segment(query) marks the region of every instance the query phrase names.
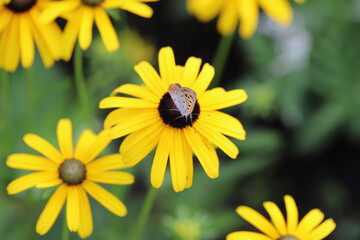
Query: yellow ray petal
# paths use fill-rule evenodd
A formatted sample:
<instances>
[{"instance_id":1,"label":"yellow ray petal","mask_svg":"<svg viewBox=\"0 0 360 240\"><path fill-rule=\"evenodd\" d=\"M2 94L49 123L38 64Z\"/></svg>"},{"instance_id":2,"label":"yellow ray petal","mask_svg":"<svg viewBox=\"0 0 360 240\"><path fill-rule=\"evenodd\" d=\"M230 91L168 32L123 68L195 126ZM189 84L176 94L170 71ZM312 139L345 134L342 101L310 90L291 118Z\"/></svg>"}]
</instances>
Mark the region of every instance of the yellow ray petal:
<instances>
[{"instance_id":1,"label":"yellow ray petal","mask_svg":"<svg viewBox=\"0 0 360 240\"><path fill-rule=\"evenodd\" d=\"M205 63L197 79L193 85L192 88L196 93L198 97L201 96L208 87L210 84L215 74L215 70L214 67L207 63Z\"/></svg>"},{"instance_id":2,"label":"yellow ray petal","mask_svg":"<svg viewBox=\"0 0 360 240\"><path fill-rule=\"evenodd\" d=\"M322 223L310 233L310 234L307 238L307 239L318 240L324 239L326 237L332 232L333 232L336 226L335 221L334 223L333 219L328 219Z\"/></svg>"},{"instance_id":3,"label":"yellow ray petal","mask_svg":"<svg viewBox=\"0 0 360 240\"><path fill-rule=\"evenodd\" d=\"M204 125L204 128L208 129L212 129L215 131L219 132L228 136L236 138L241 140L245 140L245 136L246 134L240 121L233 117L227 114L217 111L210 111L212 112L208 112L201 114L198 120L200 125Z\"/></svg>"},{"instance_id":4,"label":"yellow ray petal","mask_svg":"<svg viewBox=\"0 0 360 240\"><path fill-rule=\"evenodd\" d=\"M87 179L96 182L110 184L126 185L133 184L135 180L134 176L132 174L125 172L116 171L113 171L109 172L87 172Z\"/></svg>"},{"instance_id":5,"label":"yellow ray petal","mask_svg":"<svg viewBox=\"0 0 360 240\"><path fill-rule=\"evenodd\" d=\"M200 69L200 68L202 61L200 58L190 57L186 62L184 69L183 76L181 82L180 82L183 87L187 87L191 88L193 85L195 81L198 76Z\"/></svg>"},{"instance_id":6,"label":"yellow ray petal","mask_svg":"<svg viewBox=\"0 0 360 240\"><path fill-rule=\"evenodd\" d=\"M287 216L287 229L288 233L295 233L297 227L298 221L298 210L294 199L289 195L285 195L284 198L286 208Z\"/></svg>"},{"instance_id":7,"label":"yellow ray petal","mask_svg":"<svg viewBox=\"0 0 360 240\"><path fill-rule=\"evenodd\" d=\"M1 48L3 57L3 65L4 69L11 72L15 71L18 65L20 57L19 38L19 17L15 15L4 30L2 34L4 34L4 37L2 37L2 44Z\"/></svg>"},{"instance_id":8,"label":"yellow ray petal","mask_svg":"<svg viewBox=\"0 0 360 240\"><path fill-rule=\"evenodd\" d=\"M236 158L239 152L238 148L237 147L233 142L223 135L221 133L217 132L212 128L207 128L206 125L202 124L201 125L201 121L197 121L194 125L194 128L198 131L206 138L212 143L219 147L220 149L230 157L234 159Z\"/></svg>"},{"instance_id":9,"label":"yellow ray petal","mask_svg":"<svg viewBox=\"0 0 360 240\"><path fill-rule=\"evenodd\" d=\"M131 122L134 120L132 119L141 118L139 114L149 120L154 119L157 121L159 120L158 111L154 109L142 109L124 108L120 108L122 109L118 109L114 110L108 114L104 122L104 128L106 129L114 126L118 124L122 125L118 127L121 127L125 122L129 121ZM137 120L141 122L141 120L139 119Z\"/></svg>"},{"instance_id":10,"label":"yellow ray petal","mask_svg":"<svg viewBox=\"0 0 360 240\"><path fill-rule=\"evenodd\" d=\"M263 203L264 208L265 208L269 215L275 227L282 236L283 236L287 234L286 223L284 217L279 208L275 203L268 201Z\"/></svg>"},{"instance_id":11,"label":"yellow ray petal","mask_svg":"<svg viewBox=\"0 0 360 240\"><path fill-rule=\"evenodd\" d=\"M200 21L205 22L211 21L213 19L218 15L224 4L227 4L223 1L215 0L209 0L205 1L201 0L190 0L188 1L187 2L187 7L188 11L197 17ZM203 10L206 9L206 11Z\"/></svg>"},{"instance_id":12,"label":"yellow ray petal","mask_svg":"<svg viewBox=\"0 0 360 240\"><path fill-rule=\"evenodd\" d=\"M242 231L237 231L239 232L234 232L227 235L226 240L238 240L242 239L247 240L273 240L273 238L271 238L263 234L254 232Z\"/></svg>"},{"instance_id":13,"label":"yellow ray petal","mask_svg":"<svg viewBox=\"0 0 360 240\"><path fill-rule=\"evenodd\" d=\"M228 1L226 5L225 3L220 13L217 24L217 28L220 33L224 35L228 35L232 33L235 29L238 22L239 18L237 14L237 10L236 5L237 1Z\"/></svg>"},{"instance_id":14,"label":"yellow ray petal","mask_svg":"<svg viewBox=\"0 0 360 240\"><path fill-rule=\"evenodd\" d=\"M72 129L72 125L70 120L68 119L62 119L58 121L57 130L57 135L59 148L62 154L65 159L71 159L73 156L73 148Z\"/></svg>"},{"instance_id":15,"label":"yellow ray petal","mask_svg":"<svg viewBox=\"0 0 360 240\"><path fill-rule=\"evenodd\" d=\"M159 140L159 143L156 150L155 157L154 157L151 169L151 177L150 175L151 185L155 188L160 188L163 182L169 155L172 143L172 139L174 139L173 135L174 133L173 129L169 127L165 127L163 131Z\"/></svg>"},{"instance_id":16,"label":"yellow ray petal","mask_svg":"<svg viewBox=\"0 0 360 240\"><path fill-rule=\"evenodd\" d=\"M141 78L143 82L147 85L148 88L152 90L155 95L160 99L166 92L169 84L164 83L154 68L147 62L143 61L136 65L135 65L134 69Z\"/></svg>"},{"instance_id":17,"label":"yellow ray petal","mask_svg":"<svg viewBox=\"0 0 360 240\"><path fill-rule=\"evenodd\" d=\"M267 0L258 0L258 3L265 12L266 14L279 23L285 26L289 24L291 22L292 18L292 9L290 3L286 0L272 0L271 2Z\"/></svg>"},{"instance_id":18,"label":"yellow ray petal","mask_svg":"<svg viewBox=\"0 0 360 240\"><path fill-rule=\"evenodd\" d=\"M78 233L81 238L85 238L91 235L91 234L93 230L93 221L92 214L88 197L87 196L84 189L81 187L79 187L78 192L79 196L80 218L80 222L79 226Z\"/></svg>"},{"instance_id":19,"label":"yellow ray petal","mask_svg":"<svg viewBox=\"0 0 360 240\"><path fill-rule=\"evenodd\" d=\"M28 174L18 178L13 181L7 186L7 190L8 194L16 194L23 191L35 186L38 184L42 183L46 183L47 181L51 181L54 179L58 178L58 173L59 172L56 171L52 172L36 172Z\"/></svg>"},{"instance_id":20,"label":"yellow ray petal","mask_svg":"<svg viewBox=\"0 0 360 240\"><path fill-rule=\"evenodd\" d=\"M200 105L202 111L208 111L217 110L221 109L240 104L247 100L247 95L245 91L241 89L235 89L237 90L233 90L225 92L216 98L211 98L205 94L208 92L204 93L199 100Z\"/></svg>"},{"instance_id":21,"label":"yellow ray petal","mask_svg":"<svg viewBox=\"0 0 360 240\"><path fill-rule=\"evenodd\" d=\"M155 123L161 121L158 113L157 110L152 110L148 111L144 111L140 112L139 111L137 115L130 115L126 116L125 114L122 118L118 118L118 119L123 121L110 129L110 137L113 139L121 137L126 135L132 132L139 130ZM128 112L130 111L126 111L124 112Z\"/></svg>"},{"instance_id":22,"label":"yellow ray petal","mask_svg":"<svg viewBox=\"0 0 360 240\"><path fill-rule=\"evenodd\" d=\"M0 21L0 34L3 31L4 27L8 25L8 24L12 18L14 14L13 13L12 11L1 11L1 20L3 21Z\"/></svg>"},{"instance_id":23,"label":"yellow ray petal","mask_svg":"<svg viewBox=\"0 0 360 240\"><path fill-rule=\"evenodd\" d=\"M120 147L120 151L123 155L123 160L126 166L130 167L136 164L149 154L151 150L153 150L158 143L162 132L165 126L162 122L157 122L147 127L135 132L126 137L122 143Z\"/></svg>"},{"instance_id":24,"label":"yellow ray petal","mask_svg":"<svg viewBox=\"0 0 360 240\"><path fill-rule=\"evenodd\" d=\"M95 7L95 21L100 33L102 39L107 50L111 52L114 51L119 48L119 42L116 31L115 30L106 12L101 8L97 7L96 9Z\"/></svg>"},{"instance_id":25,"label":"yellow ray petal","mask_svg":"<svg viewBox=\"0 0 360 240\"><path fill-rule=\"evenodd\" d=\"M180 131L183 131L179 129L175 129L173 130L174 132L172 142L172 147L170 151L170 164L172 183L175 192L179 192L184 190L186 183L186 160L184 154L184 150L182 137L183 137Z\"/></svg>"},{"instance_id":26,"label":"yellow ray petal","mask_svg":"<svg viewBox=\"0 0 360 240\"><path fill-rule=\"evenodd\" d=\"M184 155L186 166L186 183L185 188L189 188L192 186L193 180L193 156L192 151L186 139L184 132L181 132L182 136L183 143L184 149ZM215 153L216 155L216 152Z\"/></svg>"},{"instance_id":27,"label":"yellow ray petal","mask_svg":"<svg viewBox=\"0 0 360 240\"><path fill-rule=\"evenodd\" d=\"M72 11L73 10L81 4L81 2L79 1L57 1L59 2L54 2L49 6L42 11L40 16L39 17L39 23L48 23L53 21L58 17L62 15L63 13Z\"/></svg>"},{"instance_id":28,"label":"yellow ray petal","mask_svg":"<svg viewBox=\"0 0 360 240\"><path fill-rule=\"evenodd\" d=\"M83 12L80 25L79 32L79 44L82 50L86 50L90 46L92 39L92 32L94 20L94 11L92 7L89 7L83 6L84 9Z\"/></svg>"},{"instance_id":29,"label":"yellow ray petal","mask_svg":"<svg viewBox=\"0 0 360 240\"><path fill-rule=\"evenodd\" d=\"M237 213L248 222L261 231L273 239L277 239L281 236L279 234L271 223L259 213L256 211L246 206L239 206L236 210Z\"/></svg>"},{"instance_id":30,"label":"yellow ray petal","mask_svg":"<svg viewBox=\"0 0 360 240\"><path fill-rule=\"evenodd\" d=\"M92 132L89 130L85 130L80 136L75 149L74 154L74 158L77 159L82 159L86 154L94 142L96 138L96 135Z\"/></svg>"},{"instance_id":31,"label":"yellow ray petal","mask_svg":"<svg viewBox=\"0 0 360 240\"><path fill-rule=\"evenodd\" d=\"M126 167L122 159L122 158L121 154L117 153L119 154L111 154L97 159L87 164L86 169L87 169L87 173L91 173L103 171L114 170L118 169L122 169Z\"/></svg>"},{"instance_id":32,"label":"yellow ray petal","mask_svg":"<svg viewBox=\"0 0 360 240\"><path fill-rule=\"evenodd\" d=\"M148 87L144 86L140 86L133 84L124 84L114 90L111 94L111 96L113 96L117 93L120 93L125 94L136 97L145 99L151 102L157 103L158 104L160 100L160 97L153 93Z\"/></svg>"},{"instance_id":33,"label":"yellow ray petal","mask_svg":"<svg viewBox=\"0 0 360 240\"><path fill-rule=\"evenodd\" d=\"M158 61L161 78L165 84L167 86L168 86L173 83L174 76L173 76L175 72L175 64L176 66L175 60L174 53L171 47L162 47L159 52Z\"/></svg>"},{"instance_id":34,"label":"yellow ray petal","mask_svg":"<svg viewBox=\"0 0 360 240\"><path fill-rule=\"evenodd\" d=\"M66 184L61 184L63 185L59 186L50 198L40 216L37 222L36 227L36 232L41 235L42 235L46 234L53 225L63 206L67 195L68 188Z\"/></svg>"},{"instance_id":35,"label":"yellow ray petal","mask_svg":"<svg viewBox=\"0 0 360 240\"><path fill-rule=\"evenodd\" d=\"M58 167L58 165L54 163L54 162L43 157L38 156L29 154L19 153L15 153L17 154L12 154L7 158L6 165L12 168L22 169L26 170L43 171L56 171Z\"/></svg>"},{"instance_id":36,"label":"yellow ray petal","mask_svg":"<svg viewBox=\"0 0 360 240\"><path fill-rule=\"evenodd\" d=\"M26 15L20 15L19 22L19 31L21 59L21 60L23 67L27 68L31 66L34 60L35 50L31 32L31 26L28 20L28 16Z\"/></svg>"},{"instance_id":37,"label":"yellow ray petal","mask_svg":"<svg viewBox=\"0 0 360 240\"><path fill-rule=\"evenodd\" d=\"M124 10L128 11L139 16L146 18L151 18L153 14L153 12L152 8L147 5L137 1L123 1L123 3L119 7Z\"/></svg>"},{"instance_id":38,"label":"yellow ray petal","mask_svg":"<svg viewBox=\"0 0 360 240\"><path fill-rule=\"evenodd\" d=\"M140 99L123 97L107 97L100 101L99 106L99 108L103 109L106 108L151 108L155 109L158 107L158 103L150 102L144 99Z\"/></svg>"},{"instance_id":39,"label":"yellow ray petal","mask_svg":"<svg viewBox=\"0 0 360 240\"><path fill-rule=\"evenodd\" d=\"M106 190L102 187L97 184L87 180L84 180L82 184L86 192L106 208L111 212L116 215L121 216L125 216L127 212L126 206L116 197L111 193Z\"/></svg>"},{"instance_id":40,"label":"yellow ray petal","mask_svg":"<svg viewBox=\"0 0 360 240\"><path fill-rule=\"evenodd\" d=\"M61 155L59 151L55 148L48 142L44 139L34 134L26 134L23 138L24 142L30 147L42 154L51 160L59 164L60 163L64 160L63 156Z\"/></svg>"},{"instance_id":41,"label":"yellow ray petal","mask_svg":"<svg viewBox=\"0 0 360 240\"><path fill-rule=\"evenodd\" d=\"M109 130L102 130L96 137L92 144L93 145L90 145L88 149L81 158L78 159L80 160L85 164L93 160L108 146L111 141L109 134Z\"/></svg>"},{"instance_id":42,"label":"yellow ray petal","mask_svg":"<svg viewBox=\"0 0 360 240\"><path fill-rule=\"evenodd\" d=\"M65 61L69 61L72 55L73 50L76 42L79 31L80 26L80 22L79 19L81 19L84 8L79 8L78 10L74 11L73 16L73 18L68 21L64 29L63 34L64 51L64 55L63 57Z\"/></svg>"},{"instance_id":43,"label":"yellow ray petal","mask_svg":"<svg viewBox=\"0 0 360 240\"><path fill-rule=\"evenodd\" d=\"M80 208L79 201L80 203L79 198L78 188L81 188L77 186L69 186L68 189L67 197L66 210L66 215L67 223L68 227L71 232L75 232L77 231L79 227L80 215L79 206Z\"/></svg>"},{"instance_id":44,"label":"yellow ray petal","mask_svg":"<svg viewBox=\"0 0 360 240\"><path fill-rule=\"evenodd\" d=\"M308 212L300 222L296 231L296 235L300 234L304 234L311 231L312 230L319 225L324 218L324 213L322 212L318 209L313 209L309 212Z\"/></svg>"},{"instance_id":45,"label":"yellow ray petal","mask_svg":"<svg viewBox=\"0 0 360 240\"><path fill-rule=\"evenodd\" d=\"M256 29L258 24L259 12L258 6L256 0L239 0L237 8L240 19L240 23L239 32L240 36L246 39L251 37L254 33Z\"/></svg>"},{"instance_id":46,"label":"yellow ray petal","mask_svg":"<svg viewBox=\"0 0 360 240\"><path fill-rule=\"evenodd\" d=\"M219 168L217 154L215 157L212 151L214 149L209 148L209 146L205 144L205 143L199 133L196 133L194 129L189 127L188 127L184 129L184 133L188 142L192 149L195 154L198 158L207 175L211 178L217 178L219 174Z\"/></svg>"},{"instance_id":47,"label":"yellow ray petal","mask_svg":"<svg viewBox=\"0 0 360 240\"><path fill-rule=\"evenodd\" d=\"M59 179L58 173L54 174L54 178L45 182L42 182L38 184L37 183L35 187L38 188L48 188L56 186L64 182L63 181L60 177Z\"/></svg>"}]
</instances>

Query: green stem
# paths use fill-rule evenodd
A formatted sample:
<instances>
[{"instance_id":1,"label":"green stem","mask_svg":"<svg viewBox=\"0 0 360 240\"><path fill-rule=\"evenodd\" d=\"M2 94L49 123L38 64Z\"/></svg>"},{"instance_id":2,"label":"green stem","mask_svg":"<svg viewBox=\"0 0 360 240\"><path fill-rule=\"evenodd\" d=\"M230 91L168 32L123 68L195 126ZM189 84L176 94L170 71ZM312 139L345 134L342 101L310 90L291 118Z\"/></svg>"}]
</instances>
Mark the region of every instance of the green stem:
<instances>
[{"instance_id":1,"label":"green stem","mask_svg":"<svg viewBox=\"0 0 360 240\"><path fill-rule=\"evenodd\" d=\"M70 238L70 233L67 226L67 219L64 213L63 220L63 224L62 233L61 240L69 240Z\"/></svg>"},{"instance_id":2,"label":"green stem","mask_svg":"<svg viewBox=\"0 0 360 240\"><path fill-rule=\"evenodd\" d=\"M74 58L74 62L75 82L78 96L80 105L85 109L83 109L86 113L89 105L88 100L87 91L85 83L83 68L83 52L78 43L75 48Z\"/></svg>"},{"instance_id":3,"label":"green stem","mask_svg":"<svg viewBox=\"0 0 360 240\"><path fill-rule=\"evenodd\" d=\"M35 75L33 67L29 67L31 68L25 69L26 90L26 116L27 122L31 121L31 119L34 113L35 95L36 95L35 90Z\"/></svg>"},{"instance_id":4,"label":"green stem","mask_svg":"<svg viewBox=\"0 0 360 240\"><path fill-rule=\"evenodd\" d=\"M10 93L9 74L4 70L0 69L0 111L1 115L0 120L0 129L1 129L6 126L7 119L9 119L9 116L8 116L10 108L10 102L9 97Z\"/></svg>"},{"instance_id":5,"label":"green stem","mask_svg":"<svg viewBox=\"0 0 360 240\"><path fill-rule=\"evenodd\" d=\"M144 204L143 205L140 213L132 233L131 239L134 240L139 240L141 239L144 228L147 221L155 199L157 191L155 188L151 187L150 187L147 192Z\"/></svg>"},{"instance_id":6,"label":"green stem","mask_svg":"<svg viewBox=\"0 0 360 240\"><path fill-rule=\"evenodd\" d=\"M215 55L213 59L213 65L215 69L216 73L214 78L209 88L213 88L218 86L219 84L220 79L221 79L225 64L226 64L227 60L231 47L234 37L236 34L236 29L232 34L228 35L223 35L221 38L216 51Z\"/></svg>"}]
</instances>

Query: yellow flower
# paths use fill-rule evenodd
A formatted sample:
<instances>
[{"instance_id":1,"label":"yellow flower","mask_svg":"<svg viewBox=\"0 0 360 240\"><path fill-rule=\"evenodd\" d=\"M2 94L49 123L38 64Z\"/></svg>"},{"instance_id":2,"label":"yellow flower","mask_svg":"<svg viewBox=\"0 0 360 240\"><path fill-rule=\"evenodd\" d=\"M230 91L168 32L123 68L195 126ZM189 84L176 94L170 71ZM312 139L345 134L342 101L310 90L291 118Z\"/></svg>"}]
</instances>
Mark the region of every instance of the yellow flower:
<instances>
[{"instance_id":1,"label":"yellow flower","mask_svg":"<svg viewBox=\"0 0 360 240\"><path fill-rule=\"evenodd\" d=\"M129 173L113 170L125 168L120 154L112 154L94 160L111 141L107 131L105 130L96 135L87 129L82 133L74 151L73 149L71 120L66 119L62 119L58 122L57 129L57 135L60 152L44 139L34 134L26 134L23 139L27 145L44 155L45 157L28 154L18 153L9 156L6 163L9 167L28 170L37 171L21 177L13 181L8 185L7 190L9 194L15 194L32 187L43 188L58 186L54 193L53 193L40 216L36 225L36 232L42 235L47 233L54 223L66 200L66 212L67 224L70 231L77 232L83 238L89 236L93 230L93 224L92 215L87 193L115 215L122 216L126 215L127 210L124 204L116 197L95 182L110 184L132 184L135 178Z\"/></svg>"},{"instance_id":2,"label":"yellow flower","mask_svg":"<svg viewBox=\"0 0 360 240\"><path fill-rule=\"evenodd\" d=\"M61 30L57 24L53 21L46 24L41 24L37 21L41 11L46 7L47 1L45 0L27 0L29 1L18 0L6 1L0 5L0 68L3 68L8 71L15 71L20 61L24 68L28 68L33 64L35 52L35 43L45 66L49 67L53 65L54 61L60 59L62 54L61 35Z\"/></svg>"},{"instance_id":3,"label":"yellow flower","mask_svg":"<svg viewBox=\"0 0 360 240\"><path fill-rule=\"evenodd\" d=\"M187 5L188 11L195 16L202 22L209 22L217 16L219 16L217 23L218 31L223 35L228 35L232 33L237 26L238 22L240 22L239 33L243 38L250 38L254 33L258 24L259 12L259 7L271 18L282 25L287 26L292 20L292 8L287 0L213 0L188 0ZM294 0L297 2L303 2L306 0Z\"/></svg>"},{"instance_id":4,"label":"yellow flower","mask_svg":"<svg viewBox=\"0 0 360 240\"><path fill-rule=\"evenodd\" d=\"M243 218L255 227L259 229L262 233L251 232L247 231L239 231L228 234L226 240L319 240L323 239L331 233L335 229L336 225L332 219L327 219L326 221L322 222L324 218L324 214L318 209L314 209L307 213L305 217L298 223L298 210L294 200L291 196L288 195L284 196L287 217L287 223L278 206L272 202L264 202L264 207L270 216L272 223L270 222L259 213L251 208L244 206L239 206L236 211Z\"/></svg>"},{"instance_id":5,"label":"yellow flower","mask_svg":"<svg viewBox=\"0 0 360 240\"><path fill-rule=\"evenodd\" d=\"M217 110L240 104L246 100L247 96L244 90L234 90L226 92L222 87L206 91L215 74L214 68L206 62L200 72L201 59L193 57L189 58L184 66L176 66L173 50L169 47L160 49L159 59L160 76L148 62L142 62L135 66L135 70L146 85L140 86L132 84L125 84L114 90L113 94L120 93L132 96L131 97L111 96L102 100L99 105L100 108L120 108L113 111L106 117L104 124L105 129L110 128L110 135L112 139L131 134L125 138L120 147L120 151L127 166L133 166L143 159L153 148L157 147L151 170L151 185L158 189L162 184L168 160L169 158L172 181L174 190L178 192L191 187L193 176L193 160L192 153L194 152L208 176L213 179L219 176L219 160L213 144L217 146L229 156L235 159L239 151L235 144L223 135L245 140L245 132L240 122L235 118Z\"/></svg>"},{"instance_id":6,"label":"yellow flower","mask_svg":"<svg viewBox=\"0 0 360 240\"><path fill-rule=\"evenodd\" d=\"M92 41L92 31L94 22L95 22L105 46L109 52L114 51L119 48L119 43L116 31L115 30L108 15L105 10L110 9L119 8L133 13L142 17L149 18L153 15L153 10L142 2L154 2L159 0L65 0L58 2L54 2L44 11L40 17L40 22L47 22L52 21L59 16L67 19L68 21L65 27L64 32L65 55L64 60L68 61L71 57L77 38L78 38L81 49L85 50L88 49Z\"/></svg>"}]
</instances>

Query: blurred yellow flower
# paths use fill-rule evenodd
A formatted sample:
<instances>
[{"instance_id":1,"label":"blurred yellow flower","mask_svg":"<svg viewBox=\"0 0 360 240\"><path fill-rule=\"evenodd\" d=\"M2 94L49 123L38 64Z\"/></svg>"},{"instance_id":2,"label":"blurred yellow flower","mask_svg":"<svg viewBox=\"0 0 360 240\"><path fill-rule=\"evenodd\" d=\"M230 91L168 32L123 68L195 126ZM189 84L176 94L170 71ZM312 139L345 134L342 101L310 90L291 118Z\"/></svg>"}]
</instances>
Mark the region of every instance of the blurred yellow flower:
<instances>
[{"instance_id":1,"label":"blurred yellow flower","mask_svg":"<svg viewBox=\"0 0 360 240\"><path fill-rule=\"evenodd\" d=\"M47 233L54 223L66 200L66 212L67 224L70 231L77 232L83 238L89 236L93 230L93 224L92 215L87 193L115 215L122 216L126 215L127 211L126 206L116 197L95 182L110 184L117 184L124 185L133 183L134 179L133 175L120 171L111 171L113 170L125 168L120 154L112 154L94 160L111 141L109 137L109 131L105 130L96 135L86 129L82 134L74 150L73 151L72 130L71 121L68 119L62 119L58 122L57 129L57 135L60 152L48 142L39 136L32 134L26 134L23 139L27 145L44 155L45 157L28 154L18 153L9 156L6 163L9 167L13 168L36 171L36 172L20 177L10 183L7 188L8 194L16 194L32 187L43 188L58 186L54 193L53 193L40 216L36 225L36 232L42 235Z\"/></svg>"},{"instance_id":2,"label":"blurred yellow flower","mask_svg":"<svg viewBox=\"0 0 360 240\"><path fill-rule=\"evenodd\" d=\"M88 49L92 41L92 36L93 24L95 23L99 31L104 44L108 51L114 51L119 48L119 43L117 34L105 9L110 9L119 8L133 13L142 17L149 18L153 15L153 10L142 2L154 2L159 0L64 0L62 1L52 2L48 8L41 14L40 19L41 22L50 22L58 17L62 17L68 20L64 30L64 39L65 53L64 60L68 61L71 57L77 38L78 38L81 49L85 50Z\"/></svg>"},{"instance_id":3,"label":"blurred yellow flower","mask_svg":"<svg viewBox=\"0 0 360 240\"><path fill-rule=\"evenodd\" d=\"M288 1L289 0L270 0L272 1L264 0L187 0L187 8L190 13L197 17L200 21L205 22L211 21L213 19L217 16L219 16L217 23L218 31L223 35L228 35L232 33L237 26L238 22L240 22L239 31L240 36L244 38L250 38L254 33L258 24L259 12L259 7L271 18L282 25L287 26L292 20L292 9ZM294 0L297 2L303 2L306 0Z\"/></svg>"},{"instance_id":4,"label":"blurred yellow flower","mask_svg":"<svg viewBox=\"0 0 360 240\"><path fill-rule=\"evenodd\" d=\"M0 67L12 72L16 70L20 60L23 68L28 68L33 64L35 52L35 43L45 66L49 67L53 65L54 61L60 59L62 55L61 30L57 24L52 21L45 24L38 23L38 18L41 11L45 8L48 1L44 0L31 0L27 1L19 0L4 1L2 0L0 6Z\"/></svg>"},{"instance_id":5,"label":"blurred yellow flower","mask_svg":"<svg viewBox=\"0 0 360 240\"><path fill-rule=\"evenodd\" d=\"M125 84L114 90L112 95L119 93L128 95L132 97L111 96L102 100L99 105L100 108L120 108L113 111L106 117L104 124L105 129L110 128L110 135L112 139L131 134L125 138L120 147L120 151L127 166L133 166L143 159L153 148L157 147L151 170L151 185L158 189L162 184L167 164L169 159L173 187L176 193L192 186L193 174L193 162L192 151L197 156L207 175L211 178L219 177L219 160L213 144L217 146L229 156L235 159L239 152L237 146L223 135L230 136L241 140L245 140L245 132L239 120L218 110L239 104L247 100L247 95L245 91L239 89L226 92L222 87L206 91L214 76L215 72L214 68L207 63L200 69L202 61L198 58L190 57L184 66L176 66L173 50L167 46L159 51L159 60L160 76L148 62L142 62L135 66L135 70L146 85L140 86L132 84Z\"/></svg>"},{"instance_id":6,"label":"blurred yellow flower","mask_svg":"<svg viewBox=\"0 0 360 240\"><path fill-rule=\"evenodd\" d=\"M233 232L227 235L226 240L320 240L325 238L335 229L336 225L332 219L328 219L323 222L324 214L318 209L314 209L307 213L303 219L298 224L298 210L294 200L291 196L287 195L284 197L287 216L287 222L278 206L272 202L264 202L264 207L270 216L272 222L270 222L259 213L256 211L246 206L239 206L236 211L243 218L263 233L244 231Z\"/></svg>"}]
</instances>

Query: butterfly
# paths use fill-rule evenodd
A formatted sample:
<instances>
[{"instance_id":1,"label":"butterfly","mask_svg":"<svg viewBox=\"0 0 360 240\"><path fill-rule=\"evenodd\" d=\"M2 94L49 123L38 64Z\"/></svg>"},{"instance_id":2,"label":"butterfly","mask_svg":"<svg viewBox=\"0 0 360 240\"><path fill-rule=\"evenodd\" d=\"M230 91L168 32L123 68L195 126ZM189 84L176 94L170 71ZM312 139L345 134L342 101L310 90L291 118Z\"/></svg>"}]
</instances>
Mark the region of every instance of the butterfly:
<instances>
[{"instance_id":1,"label":"butterfly","mask_svg":"<svg viewBox=\"0 0 360 240\"><path fill-rule=\"evenodd\" d=\"M168 88L168 92L170 95L177 109L180 112L181 116L179 117L185 117L186 121L187 120L189 116L192 121L192 113L197 100L196 93L191 89L186 87L182 87L179 83L174 83L176 84L170 84Z\"/></svg>"}]
</instances>

